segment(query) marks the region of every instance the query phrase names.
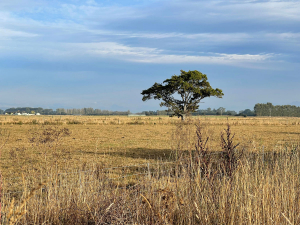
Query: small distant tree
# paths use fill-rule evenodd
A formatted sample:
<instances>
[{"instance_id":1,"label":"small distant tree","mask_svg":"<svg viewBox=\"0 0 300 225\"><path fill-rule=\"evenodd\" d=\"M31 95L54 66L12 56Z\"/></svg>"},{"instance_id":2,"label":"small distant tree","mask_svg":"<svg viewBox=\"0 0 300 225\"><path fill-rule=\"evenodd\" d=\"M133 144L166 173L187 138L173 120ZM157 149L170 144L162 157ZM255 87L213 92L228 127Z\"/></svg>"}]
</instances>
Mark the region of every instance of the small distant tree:
<instances>
[{"instance_id":1,"label":"small distant tree","mask_svg":"<svg viewBox=\"0 0 300 225\"><path fill-rule=\"evenodd\" d=\"M223 115L223 113L227 110L225 108L221 107L217 109L217 115Z\"/></svg>"},{"instance_id":2,"label":"small distant tree","mask_svg":"<svg viewBox=\"0 0 300 225\"><path fill-rule=\"evenodd\" d=\"M189 113L194 112L199 108L199 104L202 99L213 96L220 98L224 95L221 89L213 89L210 84L207 80L207 75L203 74L196 70L188 72L181 70L181 74L172 76L170 79L166 79L162 84L156 83L148 89L142 91L143 99L141 100L146 101L153 98L154 99L162 100L160 107L165 106L169 108L169 111L173 112L172 116L177 116L184 120ZM180 99L175 99L176 95L182 98Z\"/></svg>"},{"instance_id":3,"label":"small distant tree","mask_svg":"<svg viewBox=\"0 0 300 225\"><path fill-rule=\"evenodd\" d=\"M29 109L31 108L27 107L25 108L25 112L29 114L31 110Z\"/></svg>"}]
</instances>

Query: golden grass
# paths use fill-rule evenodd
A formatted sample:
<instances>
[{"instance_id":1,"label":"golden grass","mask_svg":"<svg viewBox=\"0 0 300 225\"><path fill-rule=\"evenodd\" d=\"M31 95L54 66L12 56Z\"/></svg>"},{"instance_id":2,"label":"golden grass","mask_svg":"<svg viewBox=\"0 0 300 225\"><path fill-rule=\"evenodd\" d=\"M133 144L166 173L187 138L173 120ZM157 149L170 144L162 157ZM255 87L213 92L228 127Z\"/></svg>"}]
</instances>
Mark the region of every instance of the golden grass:
<instances>
[{"instance_id":1,"label":"golden grass","mask_svg":"<svg viewBox=\"0 0 300 225\"><path fill-rule=\"evenodd\" d=\"M19 176L27 170L39 170L41 164L55 164L62 169L68 168L73 169L96 162L104 166L109 167L124 165L137 164L146 162L154 162L158 159L168 159L172 151L175 147L172 143L175 133L176 123L181 120L177 118L161 117L140 117L134 118L130 117L104 116L16 116L0 116L0 129L5 130L11 135L2 152L2 156L1 167L4 178L15 176ZM300 134L299 127L300 119L296 118L251 118L229 117L228 121L226 117L193 117L194 120L200 119L207 128L206 132L210 137L210 151L220 151L220 133L225 127L227 123L231 124L233 132L236 133L235 140L241 143L241 147L249 148L253 151L260 151L264 146L264 151L273 150L276 145L279 149L287 143L298 142L300 139ZM48 127L57 127L57 129L67 128L71 132L70 136L65 137L59 141L59 145L55 156L52 151L53 149L37 146L28 140L37 135L36 132L46 129ZM195 130L191 129L191 133L195 134ZM78 121L73 124L69 124L70 122ZM194 147L192 143L191 146L186 148Z\"/></svg>"},{"instance_id":2,"label":"golden grass","mask_svg":"<svg viewBox=\"0 0 300 225\"><path fill-rule=\"evenodd\" d=\"M26 213L26 203L33 197L35 192L41 188L46 183L42 184L44 183L40 184L37 187L33 188L27 195L26 187L25 185L25 190L24 190L22 199L19 204L20 205L15 205L15 198L12 198L12 199L9 206L8 204L7 207L3 210L6 216L3 220L6 221L3 223L6 223L10 225L16 224Z\"/></svg>"},{"instance_id":3,"label":"golden grass","mask_svg":"<svg viewBox=\"0 0 300 225\"><path fill-rule=\"evenodd\" d=\"M113 116L109 117L99 116L42 116L36 117L0 116L0 129L7 131L2 140L10 133L9 140L2 150L1 170L3 175L4 193L17 192L4 195L2 201L6 208L12 205L11 201L15 198L19 206L26 199L27 214L19 218L20 224L174 224L300 224L300 188L299 126L300 118L249 118L227 117L202 117L194 118L187 124L182 124L178 118L158 117L140 117L134 118ZM214 176L205 176L203 167L193 156L195 147L197 118L201 120L203 135L209 137L208 147L210 152L218 152L222 150L220 146L220 133L230 123L232 131L235 135L234 142L239 143L238 150L245 152L231 178L225 175L219 157L213 157L210 171ZM49 181L46 187L36 192L28 200L20 191L38 186L45 178ZM108 167L136 165L144 164L138 167L119 168L107 170ZM25 183L20 177L20 173L25 175ZM164 164L168 161L175 161L175 163ZM3 219L9 219L6 213ZM263 152L270 152L262 157Z\"/></svg>"}]
</instances>

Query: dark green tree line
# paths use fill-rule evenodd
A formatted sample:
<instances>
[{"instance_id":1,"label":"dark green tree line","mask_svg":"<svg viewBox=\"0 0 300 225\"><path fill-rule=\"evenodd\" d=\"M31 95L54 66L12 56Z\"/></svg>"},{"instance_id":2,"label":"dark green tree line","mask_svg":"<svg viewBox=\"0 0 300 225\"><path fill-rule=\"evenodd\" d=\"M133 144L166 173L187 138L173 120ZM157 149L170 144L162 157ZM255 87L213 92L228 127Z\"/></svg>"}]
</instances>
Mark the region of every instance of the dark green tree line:
<instances>
[{"instance_id":1,"label":"dark green tree line","mask_svg":"<svg viewBox=\"0 0 300 225\"><path fill-rule=\"evenodd\" d=\"M273 104L268 102L269 103L263 104L264 103L259 103L255 105L254 109L256 116L265 116L284 117L300 117L300 107L299 107L292 105L278 105L274 106Z\"/></svg>"}]
</instances>

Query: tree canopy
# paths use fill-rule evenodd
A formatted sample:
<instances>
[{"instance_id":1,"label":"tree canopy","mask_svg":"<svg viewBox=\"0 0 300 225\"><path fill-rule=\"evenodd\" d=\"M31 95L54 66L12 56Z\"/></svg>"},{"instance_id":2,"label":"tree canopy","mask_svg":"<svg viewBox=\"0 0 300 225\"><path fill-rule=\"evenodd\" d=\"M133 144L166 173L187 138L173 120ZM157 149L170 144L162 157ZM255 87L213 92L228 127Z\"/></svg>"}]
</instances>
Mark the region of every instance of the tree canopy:
<instances>
[{"instance_id":1,"label":"tree canopy","mask_svg":"<svg viewBox=\"0 0 300 225\"><path fill-rule=\"evenodd\" d=\"M146 101L153 98L154 99L162 100L159 106L166 106L169 110L173 112L172 116L176 116L181 117L183 121L187 114L195 111L199 108L199 104L202 99L213 96L220 98L224 95L221 89L213 89L210 84L207 80L207 75L200 72L196 70L187 72L182 70L180 75L173 75L170 79L166 79L162 84L156 83L148 89L142 91L143 99L141 100ZM179 96L179 99L175 98Z\"/></svg>"}]
</instances>

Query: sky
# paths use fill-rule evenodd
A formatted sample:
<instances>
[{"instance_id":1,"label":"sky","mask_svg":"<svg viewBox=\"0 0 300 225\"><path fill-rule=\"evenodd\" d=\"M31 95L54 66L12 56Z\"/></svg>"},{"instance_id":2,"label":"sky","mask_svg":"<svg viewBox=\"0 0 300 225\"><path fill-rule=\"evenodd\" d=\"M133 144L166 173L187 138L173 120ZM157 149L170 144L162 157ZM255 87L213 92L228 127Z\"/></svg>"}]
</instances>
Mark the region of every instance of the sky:
<instances>
[{"instance_id":1,"label":"sky","mask_svg":"<svg viewBox=\"0 0 300 225\"><path fill-rule=\"evenodd\" d=\"M175 74L179 75L181 70L197 70L206 74L212 87L222 89L224 94L222 99L212 97L204 99L200 105L200 109L224 107L229 110L253 109L255 104L270 102L276 105L292 104L300 106L300 1L296 0L283 1L277 0L198 0L42 0L0 0L0 108L4 109L12 107L75 108L91 107L100 109L139 112L145 110L155 110L160 109L158 100L142 101L141 90L148 89L156 82L161 83Z\"/></svg>"}]
</instances>

